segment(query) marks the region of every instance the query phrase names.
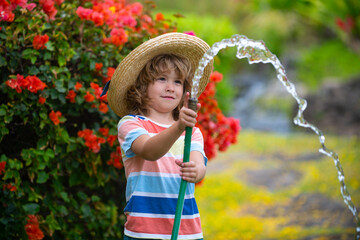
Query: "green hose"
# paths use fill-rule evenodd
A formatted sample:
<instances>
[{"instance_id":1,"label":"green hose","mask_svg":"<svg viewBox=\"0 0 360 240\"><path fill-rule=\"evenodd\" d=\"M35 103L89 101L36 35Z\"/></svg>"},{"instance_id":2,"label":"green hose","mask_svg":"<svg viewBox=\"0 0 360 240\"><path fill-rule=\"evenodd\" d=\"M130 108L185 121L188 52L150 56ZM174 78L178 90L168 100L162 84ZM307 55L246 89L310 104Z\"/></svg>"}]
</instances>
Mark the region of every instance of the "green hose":
<instances>
[{"instance_id":1,"label":"green hose","mask_svg":"<svg viewBox=\"0 0 360 240\"><path fill-rule=\"evenodd\" d=\"M185 194L188 182L182 179L181 180L181 181L179 193L177 203L173 228L172 233L171 240L177 240L178 237L181 220L185 197ZM185 139L184 148L183 162L189 162L192 131L192 127L186 127ZM197 99L193 98L189 99L189 106L192 110L196 111Z\"/></svg>"}]
</instances>

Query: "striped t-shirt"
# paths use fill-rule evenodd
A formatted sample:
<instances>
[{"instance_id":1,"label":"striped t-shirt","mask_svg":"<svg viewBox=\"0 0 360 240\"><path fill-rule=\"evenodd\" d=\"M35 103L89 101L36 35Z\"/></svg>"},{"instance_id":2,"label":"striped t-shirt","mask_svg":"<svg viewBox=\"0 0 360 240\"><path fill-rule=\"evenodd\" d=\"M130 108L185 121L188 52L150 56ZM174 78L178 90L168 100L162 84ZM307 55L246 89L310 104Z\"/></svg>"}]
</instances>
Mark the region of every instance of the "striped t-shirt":
<instances>
[{"instance_id":1,"label":"striped t-shirt","mask_svg":"<svg viewBox=\"0 0 360 240\"><path fill-rule=\"evenodd\" d=\"M127 115L120 120L118 126L118 138L120 143L127 182L126 191L126 198L127 204L124 210L127 220L125 224L125 235L135 238L170 239L174 220L177 201L181 179L179 172L179 166L174 162L177 159L183 160L184 143L185 133L175 142L167 154L155 161L148 161L136 156L131 149L132 142L143 134L153 136L171 126L157 123L145 117L136 115ZM189 182L186 190L184 206L178 239L198 239L203 237L202 233L199 213L194 196L195 185ZM204 153L203 146L203 136L198 128L193 128L191 147L191 151L198 151L203 154L205 164L207 163L207 159Z\"/></svg>"}]
</instances>

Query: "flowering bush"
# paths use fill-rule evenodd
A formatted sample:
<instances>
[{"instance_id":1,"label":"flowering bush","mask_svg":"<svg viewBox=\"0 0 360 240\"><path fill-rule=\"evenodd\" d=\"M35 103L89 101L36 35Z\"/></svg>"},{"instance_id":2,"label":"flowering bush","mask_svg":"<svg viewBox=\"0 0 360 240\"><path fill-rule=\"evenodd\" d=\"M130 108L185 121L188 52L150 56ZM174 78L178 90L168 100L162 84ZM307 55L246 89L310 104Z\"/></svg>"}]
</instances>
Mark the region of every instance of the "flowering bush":
<instances>
[{"instance_id":1,"label":"flowering bush","mask_svg":"<svg viewBox=\"0 0 360 240\"><path fill-rule=\"evenodd\" d=\"M85 1L41 0L29 3L25 0L0 0L0 70L1 74L0 97L0 175L1 179L0 200L0 229L3 239L43 239L45 235L55 239L118 239L122 237L124 218L122 211L125 204L124 191L126 180L122 169L120 149L117 140L117 116L108 108L106 96L100 97L104 84L111 78L118 63L134 48L151 37L167 32L176 31L175 24L168 20L161 14L151 15L151 6L138 3L127 4L124 0ZM215 83L221 80L220 73L213 73L211 82L199 101L204 105L199 116L199 124L204 134L207 146L206 151L210 158L215 155L216 148L223 150L234 141L239 128L235 120L224 117L219 110L213 97Z\"/></svg>"}]
</instances>

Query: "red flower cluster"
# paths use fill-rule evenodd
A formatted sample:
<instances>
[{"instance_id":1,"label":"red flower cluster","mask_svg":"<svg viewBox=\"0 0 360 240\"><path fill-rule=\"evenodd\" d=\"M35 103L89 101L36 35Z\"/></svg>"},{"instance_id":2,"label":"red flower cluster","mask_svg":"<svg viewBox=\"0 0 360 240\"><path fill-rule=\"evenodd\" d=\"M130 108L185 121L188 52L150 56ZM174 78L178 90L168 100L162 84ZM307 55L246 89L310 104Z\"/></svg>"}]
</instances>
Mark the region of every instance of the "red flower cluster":
<instances>
[{"instance_id":1,"label":"red flower cluster","mask_svg":"<svg viewBox=\"0 0 360 240\"><path fill-rule=\"evenodd\" d=\"M105 143L106 141L104 138L96 136L91 129L85 129L81 131L78 131L78 136L84 139L85 141L85 145L91 150L95 153L98 153L100 150L101 149L100 144Z\"/></svg>"},{"instance_id":2,"label":"red flower cluster","mask_svg":"<svg viewBox=\"0 0 360 240\"><path fill-rule=\"evenodd\" d=\"M12 192L16 191L17 190L16 186L15 186L11 183L7 183L9 184L4 184L3 186L3 190L7 189Z\"/></svg>"},{"instance_id":3,"label":"red flower cluster","mask_svg":"<svg viewBox=\"0 0 360 240\"><path fill-rule=\"evenodd\" d=\"M221 111L218 107L217 102L214 96L216 92L215 88L216 84L222 80L222 74L218 72L213 72L210 77L210 81L206 87L206 88L199 98L199 102L201 103L201 107L198 118L197 127L199 127L204 137L204 149L207 156L209 160L215 157L217 149L221 151L225 151L231 144L235 143L237 139L237 135L241 129L239 120L232 118L228 118L223 115Z\"/></svg>"},{"instance_id":4,"label":"red flower cluster","mask_svg":"<svg viewBox=\"0 0 360 240\"><path fill-rule=\"evenodd\" d=\"M92 9L80 7L78 7L76 13L83 20L93 21L96 26L108 25L107 26L110 30L111 28L110 37L103 39L103 42L107 44L111 43L117 46L121 46L128 41L128 34L127 30L135 32L147 31L152 34L157 34L158 30L154 27L156 23L147 15L142 15L143 11L143 7L142 4L137 2L129 4L124 0L116 0L96 1L94 0ZM164 20L163 14L158 13L155 21L160 22Z\"/></svg>"},{"instance_id":5,"label":"red flower cluster","mask_svg":"<svg viewBox=\"0 0 360 240\"><path fill-rule=\"evenodd\" d=\"M40 240L44 238L44 234L43 233L39 227L39 223L37 217L34 215L28 215L27 225L26 223L25 228L29 240Z\"/></svg>"},{"instance_id":6,"label":"red flower cluster","mask_svg":"<svg viewBox=\"0 0 360 240\"><path fill-rule=\"evenodd\" d=\"M108 165L111 165L115 167L116 168L121 169L123 166L122 161L122 157L120 147L119 145L116 150L116 152L112 152L110 155L110 160L108 161L107 162Z\"/></svg>"},{"instance_id":7,"label":"red flower cluster","mask_svg":"<svg viewBox=\"0 0 360 240\"><path fill-rule=\"evenodd\" d=\"M45 43L46 44L48 42L49 38L47 35L47 34L43 35L36 35L33 40L33 45L34 49L38 50L39 49L46 49Z\"/></svg>"},{"instance_id":8,"label":"red flower cluster","mask_svg":"<svg viewBox=\"0 0 360 240\"><path fill-rule=\"evenodd\" d=\"M53 109L49 114L49 117L54 124L57 125L60 123L60 119L59 119L62 115L63 114L59 111L55 112Z\"/></svg>"},{"instance_id":9,"label":"red flower cluster","mask_svg":"<svg viewBox=\"0 0 360 240\"><path fill-rule=\"evenodd\" d=\"M0 175L4 174L5 173L5 169L6 163L5 161L1 161L0 164Z\"/></svg>"},{"instance_id":10,"label":"red flower cluster","mask_svg":"<svg viewBox=\"0 0 360 240\"><path fill-rule=\"evenodd\" d=\"M11 22L14 20L15 16L14 12L13 14L13 10L15 10L19 5L21 8L25 8L31 12L36 5L37 4L33 3L27 4L27 0L10 0L10 4L8 1L4 0L0 0L0 22L3 21Z\"/></svg>"},{"instance_id":11,"label":"red flower cluster","mask_svg":"<svg viewBox=\"0 0 360 240\"><path fill-rule=\"evenodd\" d=\"M335 24L343 31L347 33L349 33L354 29L355 25L355 21L353 17L349 16L344 20L338 17L335 18Z\"/></svg>"},{"instance_id":12,"label":"red flower cluster","mask_svg":"<svg viewBox=\"0 0 360 240\"><path fill-rule=\"evenodd\" d=\"M112 77L116 69L111 67L110 66L107 70L107 76L105 77L103 77L103 82L104 84L111 80Z\"/></svg>"},{"instance_id":13,"label":"red flower cluster","mask_svg":"<svg viewBox=\"0 0 360 240\"><path fill-rule=\"evenodd\" d=\"M18 74L17 75L16 79L9 79L6 83L9 87L14 89L19 93L21 93L23 89L27 89L31 92L33 93L37 93L39 90L43 90L47 85L38 78L35 76L27 76L25 79L23 75Z\"/></svg>"},{"instance_id":14,"label":"red flower cluster","mask_svg":"<svg viewBox=\"0 0 360 240\"><path fill-rule=\"evenodd\" d=\"M55 7L55 1L57 5L62 5L60 4L64 1L62 0L54 0L56 1L50 0L39 0L39 4L40 4L43 10L48 16L50 20L54 20L55 18L56 12L57 14L57 9Z\"/></svg>"},{"instance_id":15,"label":"red flower cluster","mask_svg":"<svg viewBox=\"0 0 360 240\"><path fill-rule=\"evenodd\" d=\"M67 93L66 99L68 99L71 103L75 103L76 101L75 100L76 94L74 90L69 90L68 95Z\"/></svg>"}]
</instances>

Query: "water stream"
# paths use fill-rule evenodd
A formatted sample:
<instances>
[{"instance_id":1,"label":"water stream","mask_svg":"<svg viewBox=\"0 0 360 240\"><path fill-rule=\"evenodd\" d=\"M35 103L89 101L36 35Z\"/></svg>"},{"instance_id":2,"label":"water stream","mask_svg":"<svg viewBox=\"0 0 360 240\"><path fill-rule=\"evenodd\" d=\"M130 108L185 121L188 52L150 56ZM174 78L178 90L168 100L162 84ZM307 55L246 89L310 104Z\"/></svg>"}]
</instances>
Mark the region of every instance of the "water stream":
<instances>
[{"instance_id":1,"label":"water stream","mask_svg":"<svg viewBox=\"0 0 360 240\"><path fill-rule=\"evenodd\" d=\"M231 38L222 40L222 41L214 43L210 49L205 53L200 61L193 80L193 86L191 96L197 96L200 78L202 77L204 69L207 65L218 53L222 49L229 47L237 47L237 52L236 56L238 59L247 58L250 64L257 63L271 63L276 70L277 78L296 101L298 104L298 111L296 116L293 121L298 126L310 129L317 134L321 146L319 152L333 159L336 168L338 173L338 179L340 183L340 188L341 194L345 203L355 218L357 224L356 231L356 239L360 240L360 221L357 210L346 187L344 179L345 179L343 170L337 154L333 151L327 148L325 144L325 138L321 130L312 124L311 124L304 119L303 113L307 106L307 101L304 99L298 96L294 84L289 81L284 68L277 57L269 51L263 42L250 39L242 35L233 35Z\"/></svg>"}]
</instances>

